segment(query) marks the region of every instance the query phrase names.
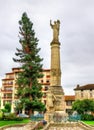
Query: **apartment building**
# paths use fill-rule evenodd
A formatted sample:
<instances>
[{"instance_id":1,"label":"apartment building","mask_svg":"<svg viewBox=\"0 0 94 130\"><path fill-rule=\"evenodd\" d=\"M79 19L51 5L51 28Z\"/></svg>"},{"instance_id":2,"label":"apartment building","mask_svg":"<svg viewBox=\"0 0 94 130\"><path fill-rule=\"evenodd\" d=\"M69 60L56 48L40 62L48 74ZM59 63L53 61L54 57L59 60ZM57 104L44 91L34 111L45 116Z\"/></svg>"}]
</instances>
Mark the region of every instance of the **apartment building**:
<instances>
[{"instance_id":1,"label":"apartment building","mask_svg":"<svg viewBox=\"0 0 94 130\"><path fill-rule=\"evenodd\" d=\"M77 99L81 100L86 99L94 99L94 84L88 84L83 86L77 85L78 86L74 89L75 93L75 100L79 100Z\"/></svg>"},{"instance_id":2,"label":"apartment building","mask_svg":"<svg viewBox=\"0 0 94 130\"><path fill-rule=\"evenodd\" d=\"M14 112L15 110L15 103L18 99L16 95L18 84L17 86L16 81L18 74L18 73L22 71L20 68L12 68L12 72L8 73L5 74L5 78L3 79L2 80L1 96L1 108L3 109L5 104L7 103L11 103L11 112ZM46 101L47 91L50 85L50 69L43 69L43 76L44 74L43 78L40 78L39 81L42 85L42 89L43 95L42 102L46 104Z\"/></svg>"},{"instance_id":3,"label":"apartment building","mask_svg":"<svg viewBox=\"0 0 94 130\"><path fill-rule=\"evenodd\" d=\"M12 68L12 72L8 73L5 74L5 78L3 79L2 80L1 95L1 108L3 109L5 104L7 103L11 103L11 111L14 112L15 101L17 100L16 93L17 87L18 87L16 83L16 79L18 74L21 70L18 68Z\"/></svg>"},{"instance_id":4,"label":"apartment building","mask_svg":"<svg viewBox=\"0 0 94 130\"><path fill-rule=\"evenodd\" d=\"M42 85L42 90L43 94L42 101L46 106L47 97L47 93L50 86L50 69L43 69L43 76L44 74L43 78L41 78L39 79L39 83L43 84Z\"/></svg>"}]
</instances>

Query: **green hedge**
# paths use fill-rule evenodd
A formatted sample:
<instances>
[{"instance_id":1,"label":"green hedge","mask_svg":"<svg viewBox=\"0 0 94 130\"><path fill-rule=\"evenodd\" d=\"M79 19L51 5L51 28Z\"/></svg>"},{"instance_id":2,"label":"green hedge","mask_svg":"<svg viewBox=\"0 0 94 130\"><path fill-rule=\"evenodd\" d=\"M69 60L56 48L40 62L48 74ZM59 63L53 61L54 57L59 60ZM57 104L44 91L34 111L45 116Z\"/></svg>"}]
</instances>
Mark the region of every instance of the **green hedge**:
<instances>
[{"instance_id":1,"label":"green hedge","mask_svg":"<svg viewBox=\"0 0 94 130\"><path fill-rule=\"evenodd\" d=\"M20 117L15 117L17 116L13 113L8 113L10 114L4 114L3 118L2 119L2 120L11 121L22 121L24 119Z\"/></svg>"},{"instance_id":2,"label":"green hedge","mask_svg":"<svg viewBox=\"0 0 94 130\"><path fill-rule=\"evenodd\" d=\"M82 114L81 116L81 120L84 120L89 121L87 120L91 121L94 120L94 116L90 114Z\"/></svg>"}]
</instances>

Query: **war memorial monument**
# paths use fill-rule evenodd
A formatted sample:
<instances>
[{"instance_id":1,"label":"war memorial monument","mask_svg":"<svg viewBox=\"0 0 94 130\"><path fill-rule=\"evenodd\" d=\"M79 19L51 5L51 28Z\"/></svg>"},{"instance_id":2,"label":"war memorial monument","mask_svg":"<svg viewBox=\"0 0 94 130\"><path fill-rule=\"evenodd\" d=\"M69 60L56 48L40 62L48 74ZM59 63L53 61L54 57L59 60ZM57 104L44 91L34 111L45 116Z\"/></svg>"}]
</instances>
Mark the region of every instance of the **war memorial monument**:
<instances>
[{"instance_id":1,"label":"war memorial monument","mask_svg":"<svg viewBox=\"0 0 94 130\"><path fill-rule=\"evenodd\" d=\"M59 35L60 25L60 21L58 20L53 22L55 23L53 25L51 21L50 20L50 25L53 32L53 38L51 44L50 42L51 48L51 72L50 87L48 91L47 98L47 106L46 106L47 108L46 117L45 117L47 121L51 121L53 120L52 117L56 114L63 114L65 113L64 108L64 94L63 89L61 85L61 73L60 58L60 48Z\"/></svg>"}]
</instances>

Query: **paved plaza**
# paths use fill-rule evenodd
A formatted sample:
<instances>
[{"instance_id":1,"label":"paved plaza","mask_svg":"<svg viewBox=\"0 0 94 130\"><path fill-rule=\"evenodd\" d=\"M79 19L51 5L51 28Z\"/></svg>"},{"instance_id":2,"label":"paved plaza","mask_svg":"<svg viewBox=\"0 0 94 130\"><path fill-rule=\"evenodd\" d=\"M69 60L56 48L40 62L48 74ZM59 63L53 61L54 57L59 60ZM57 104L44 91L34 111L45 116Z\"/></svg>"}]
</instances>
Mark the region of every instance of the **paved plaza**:
<instances>
[{"instance_id":1,"label":"paved plaza","mask_svg":"<svg viewBox=\"0 0 94 130\"><path fill-rule=\"evenodd\" d=\"M82 128L81 128L77 126L78 127L51 127L47 130L86 130Z\"/></svg>"},{"instance_id":2,"label":"paved plaza","mask_svg":"<svg viewBox=\"0 0 94 130\"><path fill-rule=\"evenodd\" d=\"M86 130L82 128L81 128L77 126L78 127L51 127L47 130ZM15 127L7 128L4 130L33 130L29 127L24 126L22 127Z\"/></svg>"},{"instance_id":3,"label":"paved plaza","mask_svg":"<svg viewBox=\"0 0 94 130\"><path fill-rule=\"evenodd\" d=\"M4 130L24 130L24 127L9 127L11 128L7 128Z\"/></svg>"},{"instance_id":4,"label":"paved plaza","mask_svg":"<svg viewBox=\"0 0 94 130\"><path fill-rule=\"evenodd\" d=\"M35 124L36 123L28 123L27 125L21 126L17 127L19 126L15 127L17 126L13 127L12 127L4 129L5 130L32 130L32 129Z\"/></svg>"},{"instance_id":5,"label":"paved plaza","mask_svg":"<svg viewBox=\"0 0 94 130\"><path fill-rule=\"evenodd\" d=\"M45 128L40 130L94 130L94 128L92 127L77 123L72 123L68 124L70 123L64 124L57 124L53 123L55 124L49 124L44 127ZM36 122L31 122L23 126L16 126L8 128L2 129L5 130L35 130L35 126L39 125L36 123L38 122L34 123Z\"/></svg>"}]
</instances>

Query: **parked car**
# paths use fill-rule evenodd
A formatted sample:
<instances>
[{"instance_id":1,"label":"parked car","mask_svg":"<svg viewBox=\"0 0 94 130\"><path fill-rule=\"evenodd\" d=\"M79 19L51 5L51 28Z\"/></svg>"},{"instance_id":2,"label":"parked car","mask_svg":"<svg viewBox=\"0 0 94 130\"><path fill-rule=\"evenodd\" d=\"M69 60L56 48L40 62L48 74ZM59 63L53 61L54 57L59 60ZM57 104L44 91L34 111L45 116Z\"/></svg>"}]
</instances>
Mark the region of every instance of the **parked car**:
<instances>
[{"instance_id":1,"label":"parked car","mask_svg":"<svg viewBox=\"0 0 94 130\"><path fill-rule=\"evenodd\" d=\"M16 116L20 117L27 118L29 117L29 115L21 113Z\"/></svg>"}]
</instances>

